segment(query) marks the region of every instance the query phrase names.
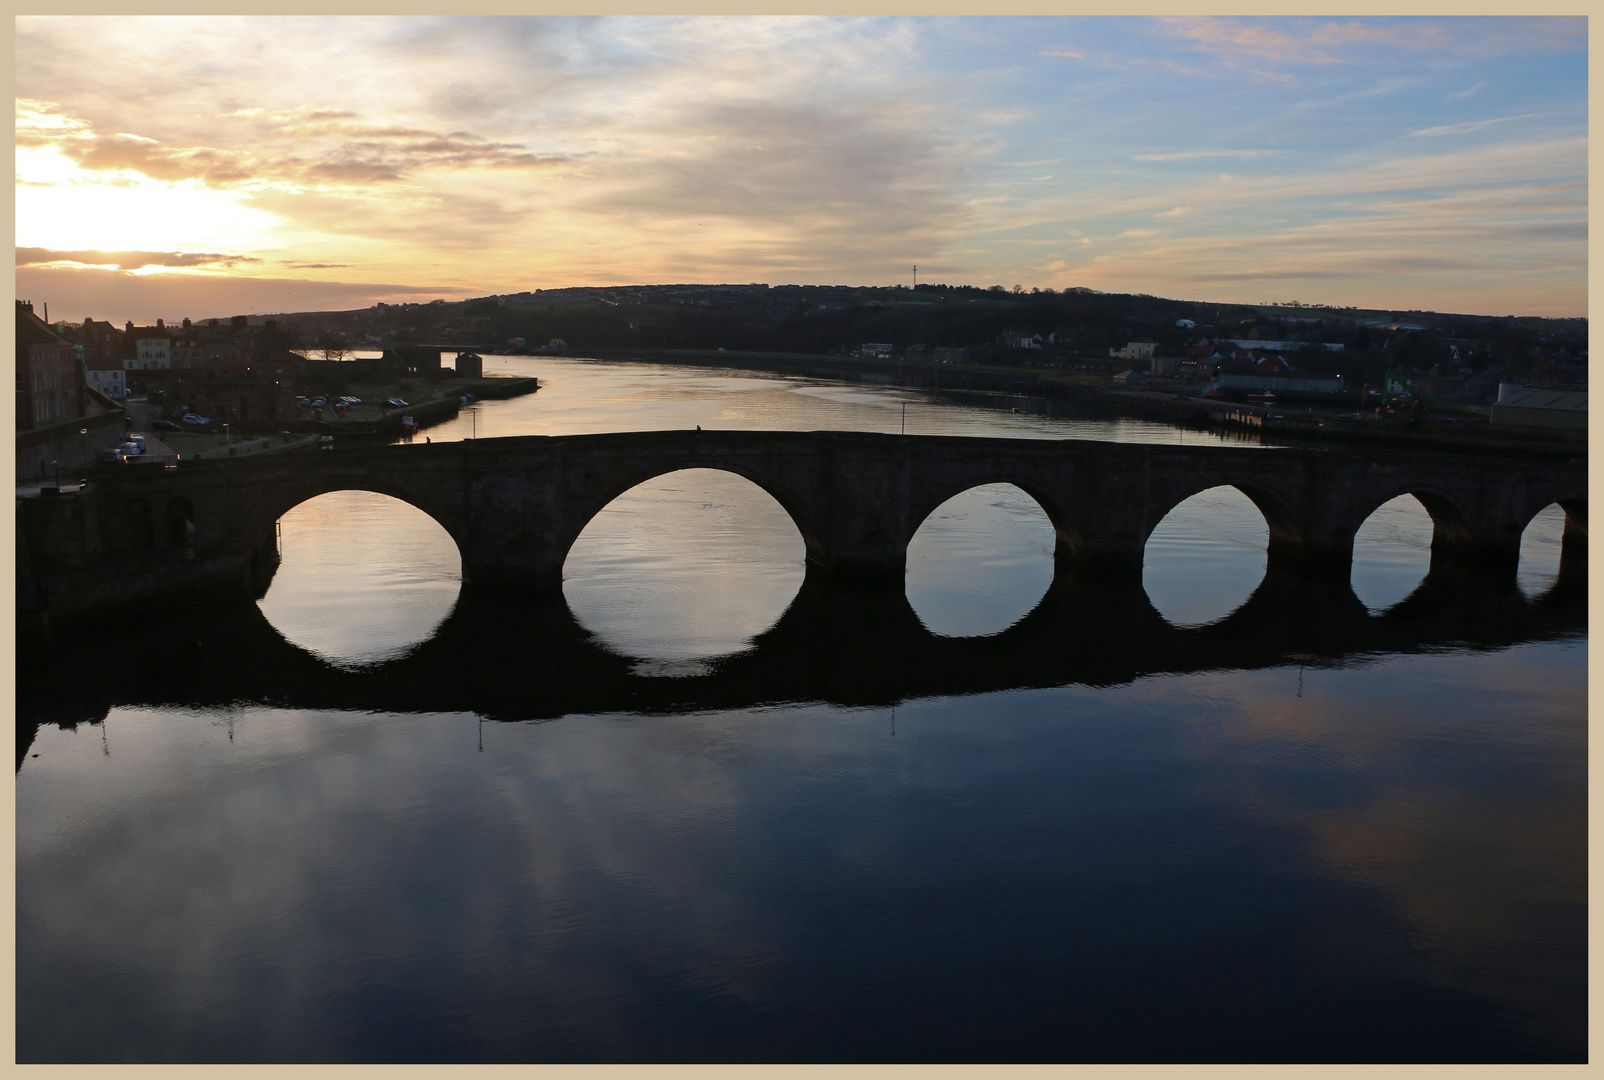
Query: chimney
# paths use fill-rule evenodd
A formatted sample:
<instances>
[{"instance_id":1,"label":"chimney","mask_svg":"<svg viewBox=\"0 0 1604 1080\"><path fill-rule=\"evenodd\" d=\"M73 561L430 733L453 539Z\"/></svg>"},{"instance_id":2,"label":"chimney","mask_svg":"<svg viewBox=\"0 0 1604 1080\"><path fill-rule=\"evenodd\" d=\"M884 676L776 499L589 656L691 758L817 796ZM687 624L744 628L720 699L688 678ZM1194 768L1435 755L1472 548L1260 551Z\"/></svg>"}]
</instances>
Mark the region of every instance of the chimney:
<instances>
[{"instance_id":1,"label":"chimney","mask_svg":"<svg viewBox=\"0 0 1604 1080\"><path fill-rule=\"evenodd\" d=\"M187 316L183 320L182 325L183 329L190 329L192 324L191 325L191 321Z\"/></svg>"},{"instance_id":2,"label":"chimney","mask_svg":"<svg viewBox=\"0 0 1604 1080\"><path fill-rule=\"evenodd\" d=\"M231 318L231 327L236 330L246 328L248 321L248 317L244 315L236 315Z\"/></svg>"},{"instance_id":3,"label":"chimney","mask_svg":"<svg viewBox=\"0 0 1604 1080\"><path fill-rule=\"evenodd\" d=\"M162 319L158 318L156 322L156 327L159 329L165 329L164 323Z\"/></svg>"},{"instance_id":4,"label":"chimney","mask_svg":"<svg viewBox=\"0 0 1604 1080\"><path fill-rule=\"evenodd\" d=\"M130 319L125 325L125 329L124 333L128 335L132 335L134 328L133 324Z\"/></svg>"}]
</instances>

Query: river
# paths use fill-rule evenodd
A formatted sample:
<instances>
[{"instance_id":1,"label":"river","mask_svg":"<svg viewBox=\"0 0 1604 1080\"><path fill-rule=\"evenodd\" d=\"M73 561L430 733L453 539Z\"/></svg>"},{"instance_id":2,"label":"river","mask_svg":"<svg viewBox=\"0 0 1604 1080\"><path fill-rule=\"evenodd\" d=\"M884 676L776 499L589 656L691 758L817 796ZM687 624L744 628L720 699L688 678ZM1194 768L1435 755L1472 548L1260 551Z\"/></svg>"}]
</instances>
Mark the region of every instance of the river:
<instances>
[{"instance_id":1,"label":"river","mask_svg":"<svg viewBox=\"0 0 1604 1080\"><path fill-rule=\"evenodd\" d=\"M370 492L323 495L284 516L279 571L258 605L213 612L176 604L72 651L18 709L35 733L17 769L17 1039L21 1061L1585 1061L1585 604L1557 572L1562 514L1552 506L1528 527L1515 580L1429 577L1430 520L1411 497L1381 507L1359 533L1350 590L1267 578L1264 519L1234 488L1204 492L1176 508L1149 540L1140 587L1054 575L1052 527L1030 497L1006 484L970 490L935 511L910 546L905 596L855 597L808 577L800 536L773 498L733 474L687 469L634 488L591 522L568 557L562 598L536 607L461 592L456 547L421 511ZM435 440L678 428L845 430L1210 444L1221 436L1148 422L1056 415L1049 402L707 369L552 358L486 357L487 369L541 378L538 394L482 403L419 436Z\"/></svg>"}]
</instances>

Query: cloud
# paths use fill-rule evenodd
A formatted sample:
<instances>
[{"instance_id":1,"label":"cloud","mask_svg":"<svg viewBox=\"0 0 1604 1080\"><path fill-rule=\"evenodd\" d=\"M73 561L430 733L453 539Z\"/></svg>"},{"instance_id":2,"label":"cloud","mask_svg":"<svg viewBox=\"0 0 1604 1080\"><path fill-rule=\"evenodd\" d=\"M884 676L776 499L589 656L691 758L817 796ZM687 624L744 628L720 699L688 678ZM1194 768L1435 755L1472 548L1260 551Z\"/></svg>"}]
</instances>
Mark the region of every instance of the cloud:
<instances>
[{"instance_id":1,"label":"cloud","mask_svg":"<svg viewBox=\"0 0 1604 1080\"><path fill-rule=\"evenodd\" d=\"M1478 121L1420 129L1410 133L1411 137L1422 136L1436 136L1469 133L1497 124L1513 120L1529 119L1534 113L1521 116L1502 117Z\"/></svg>"},{"instance_id":2,"label":"cloud","mask_svg":"<svg viewBox=\"0 0 1604 1080\"><path fill-rule=\"evenodd\" d=\"M367 307L379 301L398 302L420 298L462 298L483 293L464 287L363 282L334 282L302 279L182 274L134 274L116 270L29 266L16 269L19 295L48 296L54 313L76 321L90 316L118 323L128 319L142 321L191 315L220 315L241 312L274 313Z\"/></svg>"},{"instance_id":3,"label":"cloud","mask_svg":"<svg viewBox=\"0 0 1604 1080\"><path fill-rule=\"evenodd\" d=\"M140 173L152 179L167 181L199 181L210 186L219 186L252 178L255 173L250 155L243 152L227 152L204 147L188 148L168 148L146 139L125 136L81 137L56 142L64 155L86 170L106 172L126 171Z\"/></svg>"},{"instance_id":4,"label":"cloud","mask_svg":"<svg viewBox=\"0 0 1604 1080\"><path fill-rule=\"evenodd\" d=\"M149 266L180 268L217 266L232 267L237 264L263 262L258 257L209 253L157 252L125 251L113 252L90 250L60 251L34 247L17 247L16 252L16 266L24 266L53 263L75 263L87 266L115 266L122 270L134 270Z\"/></svg>"},{"instance_id":5,"label":"cloud","mask_svg":"<svg viewBox=\"0 0 1604 1080\"><path fill-rule=\"evenodd\" d=\"M1277 19L1269 22L1209 17L1168 17L1160 20L1169 33L1186 39L1198 51L1214 54L1228 66L1240 66L1242 57L1255 57L1272 61L1323 64L1342 62L1336 51L1352 46L1369 47L1380 43L1405 45L1417 49L1440 47L1447 41L1446 34L1434 23L1407 23L1315 22L1307 20Z\"/></svg>"},{"instance_id":6,"label":"cloud","mask_svg":"<svg viewBox=\"0 0 1604 1080\"><path fill-rule=\"evenodd\" d=\"M1435 200L1382 201L1300 224L1285 224L1248 235L1232 230L1189 235L1125 232L1125 244L1105 245L1063 277L1110 291L1151 291L1199 297L1218 285L1274 286L1279 281L1300 282L1300 289L1319 288L1322 302L1380 303L1379 294L1405 286L1443 310L1520 310L1545 314L1566 314L1585 309L1587 249L1585 186L1568 184L1516 193L1477 191Z\"/></svg>"},{"instance_id":7,"label":"cloud","mask_svg":"<svg viewBox=\"0 0 1604 1080\"><path fill-rule=\"evenodd\" d=\"M346 110L314 109L303 106L294 109L276 110L261 108L243 108L220 114L224 118L260 119L275 124L286 124L348 119L355 119L357 114Z\"/></svg>"},{"instance_id":8,"label":"cloud","mask_svg":"<svg viewBox=\"0 0 1604 1080\"><path fill-rule=\"evenodd\" d=\"M1161 218L1189 216L1195 212L1187 206L1179 205L1167 210L1154 215Z\"/></svg>"},{"instance_id":9,"label":"cloud","mask_svg":"<svg viewBox=\"0 0 1604 1080\"><path fill-rule=\"evenodd\" d=\"M1132 155L1132 160L1141 161L1170 161L1203 158L1252 158L1285 153L1279 150L1205 150L1156 154L1142 154Z\"/></svg>"},{"instance_id":10,"label":"cloud","mask_svg":"<svg viewBox=\"0 0 1604 1080\"><path fill-rule=\"evenodd\" d=\"M598 193L580 204L587 212L660 222L721 223L764 235L763 246L813 258L829 250L837 260L891 244L917 258L931 258L967 211L950 189L959 167L953 156L930 137L917 110L861 104L769 100L721 105L658 128L658 141L672 152L611 162L605 174L597 177Z\"/></svg>"},{"instance_id":11,"label":"cloud","mask_svg":"<svg viewBox=\"0 0 1604 1080\"><path fill-rule=\"evenodd\" d=\"M285 264L294 268L307 269L320 269L347 268L351 264L331 263L316 263L290 262Z\"/></svg>"},{"instance_id":12,"label":"cloud","mask_svg":"<svg viewBox=\"0 0 1604 1080\"><path fill-rule=\"evenodd\" d=\"M1480 90L1486 86L1486 81L1479 82L1464 90L1452 93L1446 95L1445 100L1464 99L1472 97Z\"/></svg>"},{"instance_id":13,"label":"cloud","mask_svg":"<svg viewBox=\"0 0 1604 1080\"><path fill-rule=\"evenodd\" d=\"M487 140L467 131L446 131L414 126L376 125L353 122L354 114L343 110L237 110L224 116L266 122L257 126L280 137L278 148L258 140L256 151L223 149L210 146L169 146L147 136L124 132L109 136L97 135L89 122L70 115L56 103L27 100L18 102L18 146L52 146L84 170L106 173L133 172L164 182L195 181L211 187L235 186L247 182L365 184L398 182L424 170L483 167L506 169L551 168L589 154L531 153L524 144Z\"/></svg>"},{"instance_id":14,"label":"cloud","mask_svg":"<svg viewBox=\"0 0 1604 1080\"><path fill-rule=\"evenodd\" d=\"M1291 76L1258 68L1251 68L1233 60L1213 67L1196 65L1153 56L1116 56L1105 52L1090 57L1091 61L1104 68L1168 73L1203 78L1239 78L1244 74L1258 81L1289 83L1293 81Z\"/></svg>"}]
</instances>

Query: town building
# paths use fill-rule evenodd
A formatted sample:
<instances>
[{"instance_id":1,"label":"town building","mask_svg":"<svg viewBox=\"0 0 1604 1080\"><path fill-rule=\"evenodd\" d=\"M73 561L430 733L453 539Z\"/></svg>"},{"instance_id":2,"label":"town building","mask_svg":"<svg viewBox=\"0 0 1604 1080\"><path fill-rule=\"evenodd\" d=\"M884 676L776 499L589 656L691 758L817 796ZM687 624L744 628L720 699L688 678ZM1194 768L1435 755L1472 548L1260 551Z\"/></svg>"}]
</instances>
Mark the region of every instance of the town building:
<instances>
[{"instance_id":1,"label":"town building","mask_svg":"<svg viewBox=\"0 0 1604 1080\"><path fill-rule=\"evenodd\" d=\"M1499 387L1498 400L1490 407L1490 423L1495 426L1532 428L1585 434L1587 427L1587 392L1585 388L1573 385L1521 387L1515 384L1506 384Z\"/></svg>"},{"instance_id":2,"label":"town building","mask_svg":"<svg viewBox=\"0 0 1604 1080\"><path fill-rule=\"evenodd\" d=\"M125 371L165 370L171 368L171 333L162 320L158 319L155 327L135 327L131 321L125 325Z\"/></svg>"},{"instance_id":3,"label":"town building","mask_svg":"<svg viewBox=\"0 0 1604 1080\"><path fill-rule=\"evenodd\" d=\"M1130 341L1125 347L1117 349L1111 347L1109 353L1110 358L1129 360L1151 360L1158 346L1156 342Z\"/></svg>"},{"instance_id":4,"label":"town building","mask_svg":"<svg viewBox=\"0 0 1604 1080\"><path fill-rule=\"evenodd\" d=\"M16 349L17 429L22 431L57 423L82 415L84 379L79 374L73 343L55 332L34 314L31 301L16 301Z\"/></svg>"}]
</instances>

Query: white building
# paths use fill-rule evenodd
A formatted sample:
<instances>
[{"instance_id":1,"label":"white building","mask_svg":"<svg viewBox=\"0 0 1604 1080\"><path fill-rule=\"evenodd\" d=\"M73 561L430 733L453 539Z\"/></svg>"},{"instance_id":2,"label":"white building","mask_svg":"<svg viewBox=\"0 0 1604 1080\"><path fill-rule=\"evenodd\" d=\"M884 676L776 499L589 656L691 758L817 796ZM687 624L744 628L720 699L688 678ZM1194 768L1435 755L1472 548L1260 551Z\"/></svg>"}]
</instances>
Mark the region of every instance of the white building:
<instances>
[{"instance_id":1,"label":"white building","mask_svg":"<svg viewBox=\"0 0 1604 1080\"><path fill-rule=\"evenodd\" d=\"M123 368L91 369L85 371L86 383L112 399L120 401L124 399L127 392Z\"/></svg>"},{"instance_id":2,"label":"white building","mask_svg":"<svg viewBox=\"0 0 1604 1080\"><path fill-rule=\"evenodd\" d=\"M1507 384L1500 384L1499 397L1490 409L1490 423L1494 425L1585 432L1587 428L1587 394L1586 390L1511 387L1506 391Z\"/></svg>"},{"instance_id":3,"label":"white building","mask_svg":"<svg viewBox=\"0 0 1604 1080\"><path fill-rule=\"evenodd\" d=\"M156 327L127 328L125 336L134 340L134 355L123 362L125 370L171 369L172 349L171 331L159 321Z\"/></svg>"}]
</instances>

